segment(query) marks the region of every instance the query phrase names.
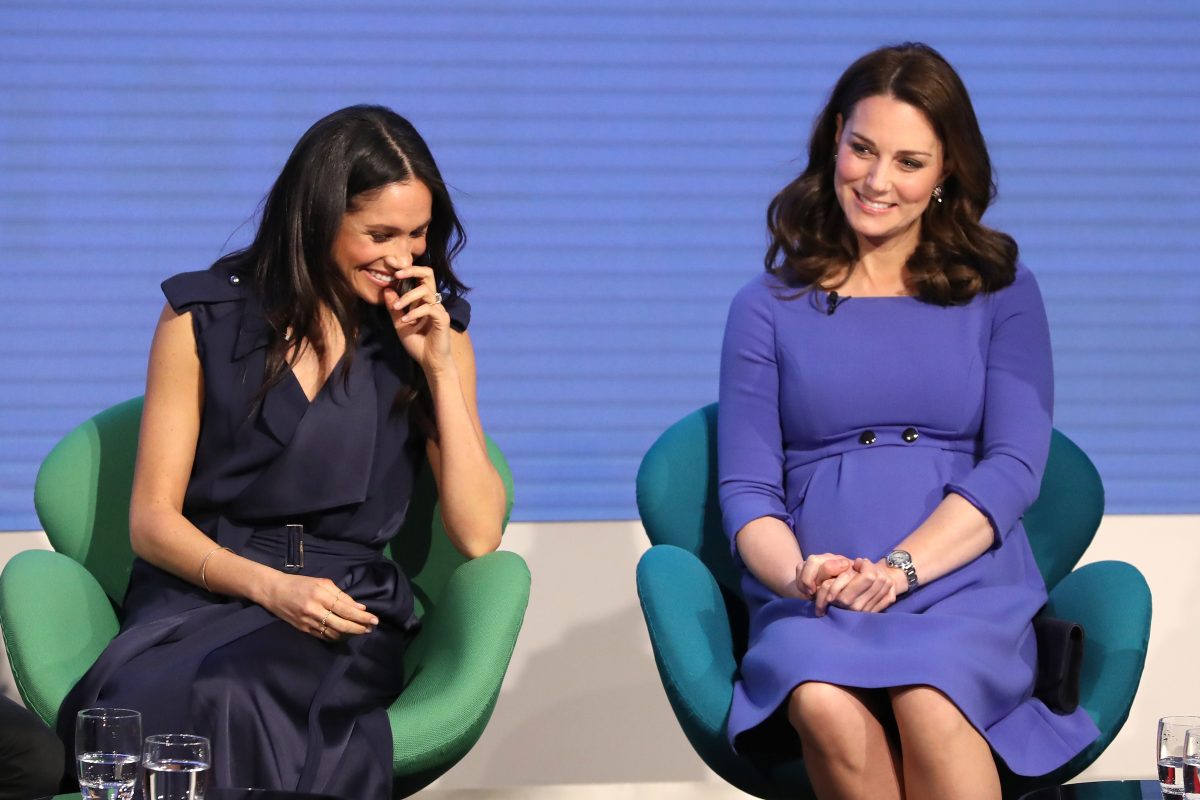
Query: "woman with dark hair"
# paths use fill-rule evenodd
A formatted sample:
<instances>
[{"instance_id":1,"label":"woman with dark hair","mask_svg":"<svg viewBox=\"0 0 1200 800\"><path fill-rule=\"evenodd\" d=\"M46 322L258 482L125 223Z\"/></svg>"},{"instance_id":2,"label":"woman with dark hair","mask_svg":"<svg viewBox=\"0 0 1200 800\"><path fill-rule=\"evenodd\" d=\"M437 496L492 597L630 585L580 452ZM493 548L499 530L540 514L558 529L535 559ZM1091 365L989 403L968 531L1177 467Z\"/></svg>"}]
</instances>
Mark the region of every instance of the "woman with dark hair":
<instances>
[{"instance_id":1,"label":"woman with dark hair","mask_svg":"<svg viewBox=\"0 0 1200 800\"><path fill-rule=\"evenodd\" d=\"M214 785L285 789L359 798L390 798L392 753L386 707L402 690L404 652L418 625L410 582L381 549L402 528L418 462L427 457L437 483L445 528L454 546L470 557L498 547L506 494L487 453L476 406L474 354L466 331L470 310L450 263L465 239L445 185L426 144L409 122L383 107L357 106L332 113L303 134L266 199L254 242L203 271L176 275L162 284L167 299L151 349L130 516L135 561L120 633L71 693L60 714L59 731L69 742L76 710L95 705L139 708L145 733L196 732L212 739Z\"/></svg>"},{"instance_id":2,"label":"woman with dark hair","mask_svg":"<svg viewBox=\"0 0 1200 800\"><path fill-rule=\"evenodd\" d=\"M1031 623L1047 595L1019 518L1037 496L1050 441L1053 386L1050 341L1040 292L1011 238L980 223L995 193L990 162L967 92L952 67L928 45L908 44L869 52L844 72L814 127L807 168L770 203L766 272L741 290L731 305L722 356L719 421L720 494L725 528L744 572L743 591L750 613L749 641L729 718L729 739L737 747L753 747L755 737L798 737L810 778L821 798L999 798L1000 789L993 751L1017 774L1042 775L1068 761L1099 734L1084 710L1058 715L1032 696L1037 649Z\"/></svg>"}]
</instances>

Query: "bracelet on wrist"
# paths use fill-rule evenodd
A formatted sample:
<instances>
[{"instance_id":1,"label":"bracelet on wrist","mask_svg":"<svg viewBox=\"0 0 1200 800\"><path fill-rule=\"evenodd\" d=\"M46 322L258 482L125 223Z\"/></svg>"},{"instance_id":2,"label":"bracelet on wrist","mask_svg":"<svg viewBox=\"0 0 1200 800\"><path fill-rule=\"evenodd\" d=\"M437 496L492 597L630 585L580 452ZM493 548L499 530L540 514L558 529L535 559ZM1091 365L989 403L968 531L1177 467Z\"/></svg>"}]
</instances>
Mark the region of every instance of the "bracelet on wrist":
<instances>
[{"instance_id":1,"label":"bracelet on wrist","mask_svg":"<svg viewBox=\"0 0 1200 800\"><path fill-rule=\"evenodd\" d=\"M218 552L225 550L229 552L230 548L225 546L218 546L207 553L202 560L200 566L199 571L200 581L203 587L207 591L212 591L208 584L206 576L206 568L210 558Z\"/></svg>"}]
</instances>

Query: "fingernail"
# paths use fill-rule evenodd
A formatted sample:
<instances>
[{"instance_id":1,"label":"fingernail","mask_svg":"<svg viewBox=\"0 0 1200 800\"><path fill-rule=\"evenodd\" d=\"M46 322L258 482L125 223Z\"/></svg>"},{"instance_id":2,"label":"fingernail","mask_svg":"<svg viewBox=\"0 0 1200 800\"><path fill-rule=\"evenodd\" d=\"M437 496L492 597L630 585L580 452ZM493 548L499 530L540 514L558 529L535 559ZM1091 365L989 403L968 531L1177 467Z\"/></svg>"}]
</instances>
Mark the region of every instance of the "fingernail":
<instances>
[{"instance_id":1,"label":"fingernail","mask_svg":"<svg viewBox=\"0 0 1200 800\"><path fill-rule=\"evenodd\" d=\"M371 624L374 626L379 624L379 620L376 618L372 618Z\"/></svg>"},{"instance_id":2,"label":"fingernail","mask_svg":"<svg viewBox=\"0 0 1200 800\"><path fill-rule=\"evenodd\" d=\"M405 314L407 315L402 316L401 319L402 322L409 322L409 315ZM397 305L397 309L399 309L399 305Z\"/></svg>"}]
</instances>

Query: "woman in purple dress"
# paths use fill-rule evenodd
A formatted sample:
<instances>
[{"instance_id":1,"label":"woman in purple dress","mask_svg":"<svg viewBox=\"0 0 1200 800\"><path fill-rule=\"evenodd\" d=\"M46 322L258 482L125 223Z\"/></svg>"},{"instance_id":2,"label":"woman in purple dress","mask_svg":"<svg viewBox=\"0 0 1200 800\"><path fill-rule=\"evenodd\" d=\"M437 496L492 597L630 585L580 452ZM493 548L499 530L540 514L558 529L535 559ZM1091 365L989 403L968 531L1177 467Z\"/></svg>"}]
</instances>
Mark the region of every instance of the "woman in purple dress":
<instances>
[{"instance_id":1,"label":"woman in purple dress","mask_svg":"<svg viewBox=\"0 0 1200 800\"><path fill-rule=\"evenodd\" d=\"M1053 381L1047 321L1035 277L1018 262L1015 241L979 222L994 196L990 162L967 92L951 66L929 46L908 44L874 51L848 67L814 126L807 168L770 204L767 272L744 287L731 304L722 356L719 425L720 490L724 524L744 573L743 590L750 612L749 642L730 712L729 735L734 746L754 746L742 734L798 736L812 784L821 798L1000 798L994 751L1016 774L1043 774L1069 760L1099 734L1084 710L1060 716L1032 696L1036 655L1032 621L1047 595L1019 518L1038 494L1050 439ZM791 728L762 723L786 716Z\"/></svg>"},{"instance_id":2,"label":"woman in purple dress","mask_svg":"<svg viewBox=\"0 0 1200 800\"><path fill-rule=\"evenodd\" d=\"M297 144L265 201L260 226L251 245L202 271L177 275L162 284L167 299L151 349L131 508L131 537L137 559L124 605L121 631L68 697L59 716L59 733L69 740L75 711L88 705L125 706L142 711L144 733L195 732L212 738L214 785L294 790L376 800L391 797L392 738L385 707L402 691L404 651L418 624L410 582L381 549L402 528L418 463L427 458L438 487L445 530L459 551L475 557L499 546L505 490L489 459L476 406L474 356L466 329L470 311L451 263L464 237L442 177L424 141L407 121L386 108L357 105L319 120Z\"/></svg>"}]
</instances>

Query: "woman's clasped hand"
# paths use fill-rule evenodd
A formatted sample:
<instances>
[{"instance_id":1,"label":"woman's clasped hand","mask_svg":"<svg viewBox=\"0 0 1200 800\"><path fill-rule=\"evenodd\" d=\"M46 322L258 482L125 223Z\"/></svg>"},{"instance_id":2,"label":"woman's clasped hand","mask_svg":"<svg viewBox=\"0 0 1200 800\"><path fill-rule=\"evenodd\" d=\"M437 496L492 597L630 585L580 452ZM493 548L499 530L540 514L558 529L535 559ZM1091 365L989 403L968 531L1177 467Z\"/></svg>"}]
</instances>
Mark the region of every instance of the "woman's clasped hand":
<instances>
[{"instance_id":1,"label":"woman's clasped hand","mask_svg":"<svg viewBox=\"0 0 1200 800\"><path fill-rule=\"evenodd\" d=\"M880 612L892 605L908 586L900 587L897 577L904 577L898 571L882 563L863 558L851 558L830 553L809 556L796 565L796 585L800 597L813 600L816 616L823 616L830 605L852 611Z\"/></svg>"}]
</instances>

